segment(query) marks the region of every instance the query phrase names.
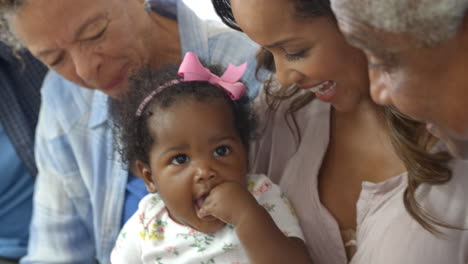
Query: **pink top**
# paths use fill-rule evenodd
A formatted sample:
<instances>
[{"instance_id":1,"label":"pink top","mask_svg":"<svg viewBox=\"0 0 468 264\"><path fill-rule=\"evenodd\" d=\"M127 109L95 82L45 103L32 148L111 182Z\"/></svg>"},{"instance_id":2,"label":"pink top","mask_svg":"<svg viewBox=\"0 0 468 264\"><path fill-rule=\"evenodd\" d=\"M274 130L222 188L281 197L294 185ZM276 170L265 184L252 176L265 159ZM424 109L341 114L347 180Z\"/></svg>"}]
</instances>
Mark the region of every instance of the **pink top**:
<instances>
[{"instance_id":1,"label":"pink top","mask_svg":"<svg viewBox=\"0 0 468 264\"><path fill-rule=\"evenodd\" d=\"M330 104L315 100L298 112L297 119L303 140L299 146L283 118L286 103L283 104L261 133L261 137L253 145L251 149L252 173L263 173L270 176L275 183L279 184L297 212L308 246L310 254L315 264L347 264L346 254L338 224L331 214L320 202L318 190L318 173L328 145L329 137ZM357 251L349 263L356 264L379 264L412 263L437 264L445 263L456 264L468 264L468 232L449 229L441 229L446 235L442 237L436 237L421 227L406 211L403 204L403 192L407 184L407 175L405 173L379 183L363 182L360 196L357 205L357 222L356 239ZM449 183L441 186L421 185L418 190L418 201L427 207L434 216L451 225L468 228L468 161L454 161L451 165L453 172L453 178ZM265 107L260 96L256 103L261 117Z\"/></svg>"}]
</instances>

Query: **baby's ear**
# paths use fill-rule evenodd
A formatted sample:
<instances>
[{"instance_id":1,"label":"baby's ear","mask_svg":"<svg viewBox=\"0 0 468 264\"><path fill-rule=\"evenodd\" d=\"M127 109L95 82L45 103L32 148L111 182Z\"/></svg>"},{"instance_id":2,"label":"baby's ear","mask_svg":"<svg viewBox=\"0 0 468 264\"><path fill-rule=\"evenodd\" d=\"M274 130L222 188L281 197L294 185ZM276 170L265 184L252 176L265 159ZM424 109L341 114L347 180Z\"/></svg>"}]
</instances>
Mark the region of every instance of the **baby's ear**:
<instances>
[{"instance_id":1,"label":"baby's ear","mask_svg":"<svg viewBox=\"0 0 468 264\"><path fill-rule=\"evenodd\" d=\"M150 166L146 163L139 160L137 160L136 163L138 174L137 176L143 180L145 184L148 191L148 192L152 193L156 193L157 191L156 185L154 180L152 174Z\"/></svg>"}]
</instances>

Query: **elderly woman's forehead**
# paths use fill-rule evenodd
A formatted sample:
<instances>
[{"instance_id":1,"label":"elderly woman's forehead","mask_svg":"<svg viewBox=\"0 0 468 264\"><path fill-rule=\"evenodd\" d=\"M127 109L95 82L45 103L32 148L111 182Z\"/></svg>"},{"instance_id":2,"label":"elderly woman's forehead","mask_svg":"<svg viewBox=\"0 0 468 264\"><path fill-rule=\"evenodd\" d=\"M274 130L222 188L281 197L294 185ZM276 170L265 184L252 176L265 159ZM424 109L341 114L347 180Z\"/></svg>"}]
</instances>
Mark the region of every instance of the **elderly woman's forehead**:
<instances>
[{"instance_id":1,"label":"elderly woman's forehead","mask_svg":"<svg viewBox=\"0 0 468 264\"><path fill-rule=\"evenodd\" d=\"M42 49L45 47L50 48L59 43L65 43L73 41L79 29L90 20L97 16L101 15L111 8L108 3L116 0L82 0L78 1L70 0L30 0L24 5L11 17L10 22L12 29L15 34L31 51Z\"/></svg>"}]
</instances>

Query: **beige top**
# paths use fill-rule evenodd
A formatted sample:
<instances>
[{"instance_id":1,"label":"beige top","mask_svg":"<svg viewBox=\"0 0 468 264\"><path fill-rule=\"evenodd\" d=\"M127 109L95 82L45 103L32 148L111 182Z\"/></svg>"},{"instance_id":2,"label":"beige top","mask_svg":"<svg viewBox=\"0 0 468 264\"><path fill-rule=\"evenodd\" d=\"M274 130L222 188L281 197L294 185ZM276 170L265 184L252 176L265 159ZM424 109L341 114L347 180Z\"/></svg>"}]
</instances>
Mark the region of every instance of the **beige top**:
<instances>
[{"instance_id":1,"label":"beige top","mask_svg":"<svg viewBox=\"0 0 468 264\"><path fill-rule=\"evenodd\" d=\"M274 182L278 184L290 200L297 213L306 239L310 254L315 264L344 264L348 262L338 223L320 201L318 190L318 173L328 145L329 136L330 104L315 100L296 114L302 137L302 142L298 147L295 138L283 118L285 103L267 124L259 139L253 144L251 151L251 168L254 173L263 173L270 176ZM407 183L407 175L405 173L379 183L363 182L360 196L357 205L356 253L349 263L356 264L393 264L398 263L423 264L468 264L468 231L460 231L449 229L440 229L445 233L445 237L436 237L421 227L405 210L402 196ZM418 200L429 209L433 215L450 224L468 228L468 161L456 161L451 164L454 178L448 183L441 186L422 185L418 190ZM264 111L260 96L256 102L261 118Z\"/></svg>"}]
</instances>

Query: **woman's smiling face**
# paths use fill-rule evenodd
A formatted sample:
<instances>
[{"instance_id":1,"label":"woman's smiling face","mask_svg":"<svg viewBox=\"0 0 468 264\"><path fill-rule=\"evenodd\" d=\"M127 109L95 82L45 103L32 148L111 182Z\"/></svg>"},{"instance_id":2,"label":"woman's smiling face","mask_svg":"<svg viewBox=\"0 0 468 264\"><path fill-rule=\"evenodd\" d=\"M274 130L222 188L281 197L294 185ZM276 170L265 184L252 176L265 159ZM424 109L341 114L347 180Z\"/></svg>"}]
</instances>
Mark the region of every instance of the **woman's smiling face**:
<instances>
[{"instance_id":1,"label":"woman's smiling face","mask_svg":"<svg viewBox=\"0 0 468 264\"><path fill-rule=\"evenodd\" d=\"M302 14L298 14L296 1L280 0L254 0L250 1L232 0L231 5L235 19L243 31L252 39L271 52L274 58L277 76L280 83L284 86L295 84L302 88L314 91L319 99L329 102L339 111L350 111L364 98L369 98L368 89L367 62L363 53L347 44L340 32L333 18L326 16L317 16Z\"/></svg>"},{"instance_id":2,"label":"woman's smiling face","mask_svg":"<svg viewBox=\"0 0 468 264\"><path fill-rule=\"evenodd\" d=\"M151 42L149 36L153 26L149 15L145 11L141 0L35 0L25 2L10 19L13 31L28 49L51 69L55 71L67 79L84 87L100 90L109 95L115 97L128 89L127 77L134 68L144 65L150 65L149 54L153 54Z\"/></svg>"}]
</instances>

